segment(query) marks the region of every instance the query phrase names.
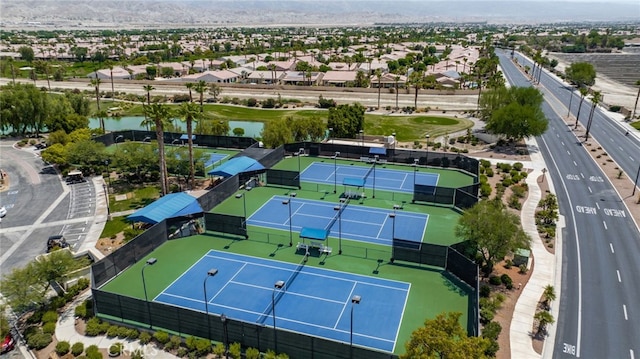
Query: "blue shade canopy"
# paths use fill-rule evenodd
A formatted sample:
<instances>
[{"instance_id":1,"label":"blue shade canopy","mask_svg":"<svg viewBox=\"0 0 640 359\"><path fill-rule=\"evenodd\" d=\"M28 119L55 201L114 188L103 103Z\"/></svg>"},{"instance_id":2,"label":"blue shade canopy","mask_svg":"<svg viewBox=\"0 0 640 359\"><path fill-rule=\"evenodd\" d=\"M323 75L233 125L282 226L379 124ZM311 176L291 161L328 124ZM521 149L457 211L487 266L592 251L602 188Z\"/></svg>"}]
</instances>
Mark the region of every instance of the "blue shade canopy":
<instances>
[{"instance_id":1,"label":"blue shade canopy","mask_svg":"<svg viewBox=\"0 0 640 359\"><path fill-rule=\"evenodd\" d=\"M239 156L241 157L236 157L229 160L223 164L215 168L207 173L209 175L225 177L230 177L235 175L239 173L257 171L266 169L265 167L257 161L249 157L243 156Z\"/></svg>"},{"instance_id":2,"label":"blue shade canopy","mask_svg":"<svg viewBox=\"0 0 640 359\"><path fill-rule=\"evenodd\" d=\"M348 186L360 187L364 187L365 184L365 180L362 178L355 178L345 177L343 180L343 185Z\"/></svg>"},{"instance_id":3,"label":"blue shade canopy","mask_svg":"<svg viewBox=\"0 0 640 359\"><path fill-rule=\"evenodd\" d=\"M369 152L369 154L386 156L386 148L378 147L370 147Z\"/></svg>"},{"instance_id":4,"label":"blue shade canopy","mask_svg":"<svg viewBox=\"0 0 640 359\"><path fill-rule=\"evenodd\" d=\"M138 210L127 217L128 220L134 222L141 222L153 224L160 222L165 219L179 216L183 216L203 212L203 210L197 201L195 197L183 192L166 195L143 208Z\"/></svg>"},{"instance_id":5,"label":"blue shade canopy","mask_svg":"<svg viewBox=\"0 0 640 359\"><path fill-rule=\"evenodd\" d=\"M299 237L300 235L300 238L318 241L322 241L326 240L329 234L329 231L324 229L317 228L303 227L300 232Z\"/></svg>"},{"instance_id":6,"label":"blue shade canopy","mask_svg":"<svg viewBox=\"0 0 640 359\"><path fill-rule=\"evenodd\" d=\"M188 140L188 134L182 134L180 138L178 139L183 140ZM196 139L196 135L192 135L192 140L195 140Z\"/></svg>"}]
</instances>

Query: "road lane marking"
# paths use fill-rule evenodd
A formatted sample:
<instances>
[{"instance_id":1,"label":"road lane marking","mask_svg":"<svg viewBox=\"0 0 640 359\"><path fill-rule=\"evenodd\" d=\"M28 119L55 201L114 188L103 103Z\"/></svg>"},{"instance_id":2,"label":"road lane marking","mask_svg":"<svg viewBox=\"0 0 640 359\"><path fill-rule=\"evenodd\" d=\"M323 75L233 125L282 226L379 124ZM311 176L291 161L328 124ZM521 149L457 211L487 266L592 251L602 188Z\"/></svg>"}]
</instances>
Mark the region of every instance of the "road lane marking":
<instances>
[{"instance_id":1,"label":"road lane marking","mask_svg":"<svg viewBox=\"0 0 640 359\"><path fill-rule=\"evenodd\" d=\"M577 164L574 160L573 162L576 167L577 167Z\"/></svg>"},{"instance_id":2,"label":"road lane marking","mask_svg":"<svg viewBox=\"0 0 640 359\"><path fill-rule=\"evenodd\" d=\"M616 251L614 251L612 243L608 243L610 244L610 248L613 255L615 252Z\"/></svg>"},{"instance_id":3,"label":"road lane marking","mask_svg":"<svg viewBox=\"0 0 640 359\"><path fill-rule=\"evenodd\" d=\"M580 173L580 174L584 180L585 177L583 173Z\"/></svg>"},{"instance_id":4,"label":"road lane marking","mask_svg":"<svg viewBox=\"0 0 640 359\"><path fill-rule=\"evenodd\" d=\"M607 226L606 222L603 221L603 224L606 231L608 229Z\"/></svg>"},{"instance_id":5,"label":"road lane marking","mask_svg":"<svg viewBox=\"0 0 640 359\"><path fill-rule=\"evenodd\" d=\"M599 204L596 202L595 204L598 209L600 209Z\"/></svg>"},{"instance_id":6,"label":"road lane marking","mask_svg":"<svg viewBox=\"0 0 640 359\"><path fill-rule=\"evenodd\" d=\"M565 144L562 140L561 143L564 147L565 145Z\"/></svg>"},{"instance_id":7,"label":"road lane marking","mask_svg":"<svg viewBox=\"0 0 640 359\"><path fill-rule=\"evenodd\" d=\"M618 279L618 280L621 284L621 276L619 270L616 270Z\"/></svg>"},{"instance_id":8,"label":"road lane marking","mask_svg":"<svg viewBox=\"0 0 640 359\"><path fill-rule=\"evenodd\" d=\"M627 312L626 305L623 304L623 308L625 320L628 320L628 317Z\"/></svg>"},{"instance_id":9,"label":"road lane marking","mask_svg":"<svg viewBox=\"0 0 640 359\"><path fill-rule=\"evenodd\" d=\"M630 358L633 359L634 359L634 352L631 348L630 350Z\"/></svg>"},{"instance_id":10,"label":"road lane marking","mask_svg":"<svg viewBox=\"0 0 640 359\"><path fill-rule=\"evenodd\" d=\"M567 154L570 156L571 155L570 151L567 150Z\"/></svg>"},{"instance_id":11,"label":"road lane marking","mask_svg":"<svg viewBox=\"0 0 640 359\"><path fill-rule=\"evenodd\" d=\"M593 193L590 187L587 187L590 193Z\"/></svg>"},{"instance_id":12,"label":"road lane marking","mask_svg":"<svg viewBox=\"0 0 640 359\"><path fill-rule=\"evenodd\" d=\"M633 157L629 156L629 157L632 161L636 161L635 160Z\"/></svg>"}]
</instances>

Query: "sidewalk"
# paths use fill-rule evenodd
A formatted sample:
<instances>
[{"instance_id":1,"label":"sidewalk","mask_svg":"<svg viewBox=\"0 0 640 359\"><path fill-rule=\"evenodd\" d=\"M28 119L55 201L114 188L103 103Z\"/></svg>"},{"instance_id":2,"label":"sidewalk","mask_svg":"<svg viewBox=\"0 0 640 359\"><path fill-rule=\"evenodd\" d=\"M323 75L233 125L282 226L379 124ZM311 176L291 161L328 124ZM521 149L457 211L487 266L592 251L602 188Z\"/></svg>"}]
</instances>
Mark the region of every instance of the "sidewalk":
<instances>
[{"instance_id":1,"label":"sidewalk","mask_svg":"<svg viewBox=\"0 0 640 359\"><path fill-rule=\"evenodd\" d=\"M82 342L86 348L87 346L94 345L101 349L109 349L110 346L116 343L122 343L125 351L129 353L139 349L145 353L145 357L150 357L162 359L174 359L178 357L157 348L152 344L146 345L142 345L139 341L119 338L108 338L104 335L93 337L85 336L78 333L75 329L75 307L91 296L91 291L87 290L76 298L59 317L55 331L55 335L58 341L67 341L72 345L77 342Z\"/></svg>"}]
</instances>

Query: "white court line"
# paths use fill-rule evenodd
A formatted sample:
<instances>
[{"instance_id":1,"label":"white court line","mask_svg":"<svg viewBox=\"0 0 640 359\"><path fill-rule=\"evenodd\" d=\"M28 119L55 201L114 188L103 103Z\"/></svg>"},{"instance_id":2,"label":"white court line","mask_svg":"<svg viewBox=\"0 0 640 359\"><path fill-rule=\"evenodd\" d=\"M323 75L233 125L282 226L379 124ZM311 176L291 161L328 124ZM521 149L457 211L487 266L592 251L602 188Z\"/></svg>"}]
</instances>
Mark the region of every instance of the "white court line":
<instances>
[{"instance_id":1,"label":"white court line","mask_svg":"<svg viewBox=\"0 0 640 359\"><path fill-rule=\"evenodd\" d=\"M169 288L175 283L179 280L186 274L195 266L205 257L208 255L206 254L205 254L193 264L178 277L160 292L157 296L152 299L152 301L155 301L156 298L161 295Z\"/></svg>"},{"instance_id":2,"label":"white court line","mask_svg":"<svg viewBox=\"0 0 640 359\"><path fill-rule=\"evenodd\" d=\"M405 298L405 302L402 310L400 319L395 338L394 343L394 347L392 351L393 352L395 351L395 347L397 343L397 338L398 338L401 325L404 315L405 314L408 300L411 287L411 283L409 283L409 287L407 291L407 294Z\"/></svg>"},{"instance_id":3,"label":"white court line","mask_svg":"<svg viewBox=\"0 0 640 359\"><path fill-rule=\"evenodd\" d=\"M343 307L333 328L333 329L337 329L337 327L347 306L349 303L349 301L345 302L341 302L343 303ZM354 291L358 282L354 282L354 283L348 297L346 298L352 298Z\"/></svg>"}]
</instances>

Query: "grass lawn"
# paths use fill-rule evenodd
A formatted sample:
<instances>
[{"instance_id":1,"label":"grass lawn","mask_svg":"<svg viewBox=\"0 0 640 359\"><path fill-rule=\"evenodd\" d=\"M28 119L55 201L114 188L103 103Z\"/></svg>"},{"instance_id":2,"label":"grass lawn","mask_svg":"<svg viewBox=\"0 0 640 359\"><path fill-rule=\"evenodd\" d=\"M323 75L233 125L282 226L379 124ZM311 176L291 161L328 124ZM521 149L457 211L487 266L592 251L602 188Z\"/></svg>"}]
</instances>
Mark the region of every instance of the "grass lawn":
<instances>
[{"instance_id":1,"label":"grass lawn","mask_svg":"<svg viewBox=\"0 0 640 359\"><path fill-rule=\"evenodd\" d=\"M106 222L105 226L101 235L100 238L110 238L123 231L132 225L126 221L126 216L121 216L119 217L112 217L112 219Z\"/></svg>"},{"instance_id":2,"label":"grass lawn","mask_svg":"<svg viewBox=\"0 0 640 359\"><path fill-rule=\"evenodd\" d=\"M636 121L632 123L631 122L631 126L638 130L640 130L640 121Z\"/></svg>"},{"instance_id":3,"label":"grass lawn","mask_svg":"<svg viewBox=\"0 0 640 359\"><path fill-rule=\"evenodd\" d=\"M123 194L127 193L127 200L117 201L116 202L114 194L109 195L109 205L111 213L118 212L141 208L149 204L159 197L159 189L156 187L144 187L146 188L133 189L130 191L122 193Z\"/></svg>"},{"instance_id":4,"label":"grass lawn","mask_svg":"<svg viewBox=\"0 0 640 359\"><path fill-rule=\"evenodd\" d=\"M410 141L424 139L424 135L428 134L432 137L439 136L471 128L474 124L470 120L452 117L423 115L382 115L365 113L365 135L389 135L395 132L398 141ZM204 109L209 118L216 120L230 120L256 122L267 122L273 120L290 117L297 118L308 118L317 117L326 122L329 111L317 109L266 109L220 104L205 104ZM134 105L124 110L123 116L143 116L143 111L142 105ZM101 106L118 106L113 102L103 101Z\"/></svg>"}]
</instances>

